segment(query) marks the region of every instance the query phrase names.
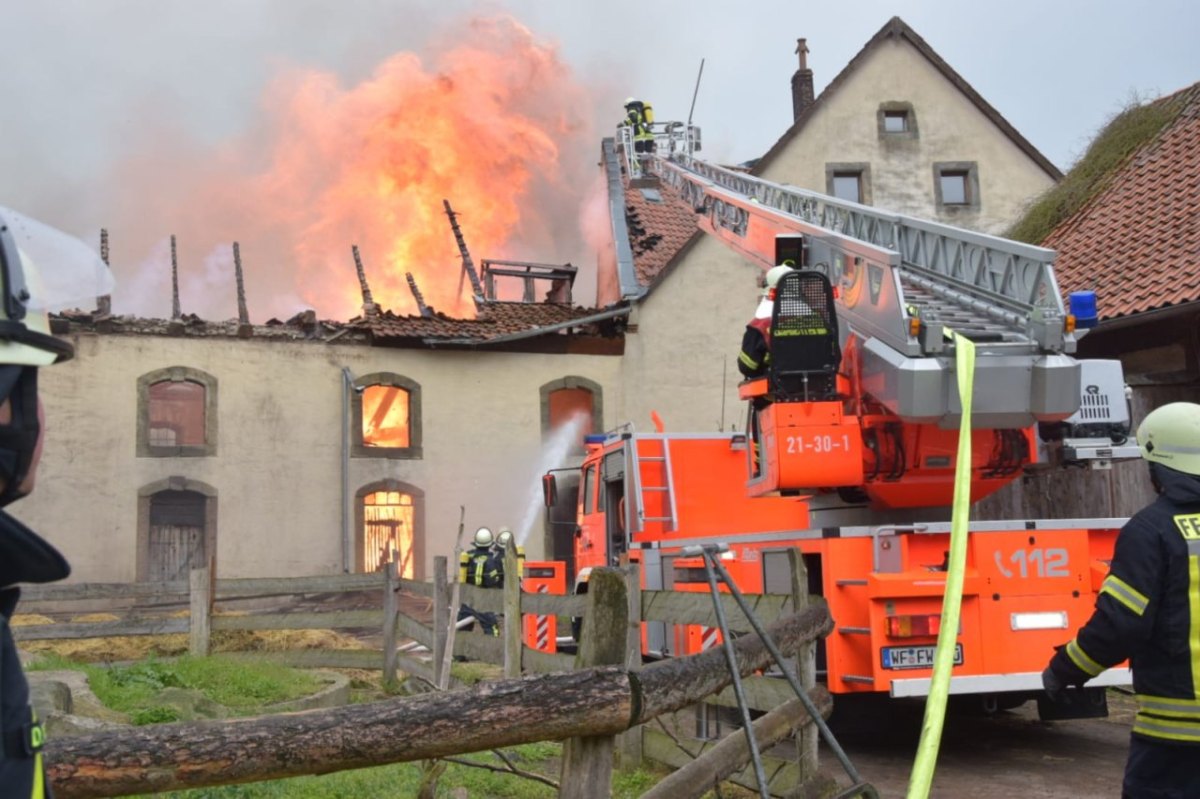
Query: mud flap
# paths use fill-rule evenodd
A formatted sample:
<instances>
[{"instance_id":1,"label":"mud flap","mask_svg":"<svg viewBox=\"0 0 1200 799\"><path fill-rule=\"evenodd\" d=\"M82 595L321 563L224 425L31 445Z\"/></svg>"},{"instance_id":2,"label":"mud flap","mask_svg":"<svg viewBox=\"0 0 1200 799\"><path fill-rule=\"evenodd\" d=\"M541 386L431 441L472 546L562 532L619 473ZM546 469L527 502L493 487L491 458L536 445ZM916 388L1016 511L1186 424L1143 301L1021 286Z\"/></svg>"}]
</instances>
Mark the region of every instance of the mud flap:
<instances>
[{"instance_id":1,"label":"mud flap","mask_svg":"<svg viewBox=\"0 0 1200 799\"><path fill-rule=\"evenodd\" d=\"M1058 720L1094 718L1103 718L1108 716L1107 693L1105 688L1095 687L1091 688L1069 688L1062 691L1057 699L1050 699L1044 692L1037 697L1039 718L1047 721Z\"/></svg>"}]
</instances>

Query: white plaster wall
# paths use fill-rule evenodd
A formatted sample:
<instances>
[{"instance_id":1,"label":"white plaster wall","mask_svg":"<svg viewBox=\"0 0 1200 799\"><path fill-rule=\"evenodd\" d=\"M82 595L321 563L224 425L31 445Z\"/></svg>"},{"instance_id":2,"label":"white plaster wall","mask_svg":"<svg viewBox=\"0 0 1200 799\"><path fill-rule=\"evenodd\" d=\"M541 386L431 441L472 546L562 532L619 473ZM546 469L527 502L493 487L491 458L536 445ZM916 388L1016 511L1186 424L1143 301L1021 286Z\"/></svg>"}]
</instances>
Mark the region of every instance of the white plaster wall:
<instances>
[{"instance_id":1,"label":"white plaster wall","mask_svg":"<svg viewBox=\"0 0 1200 799\"><path fill-rule=\"evenodd\" d=\"M9 509L61 548L72 563L74 581L130 581L135 579L138 489L174 475L204 482L218 491L217 569L222 577L307 575L342 570L341 495L342 366L355 376L394 371L422 385L423 459L350 458L350 491L389 477L425 491L425 570L428 575L434 555L452 555L461 504L467 506L466 526L510 524L515 530L529 507L537 508L527 544L530 559L544 555L537 462L542 448L539 386L567 375L583 376L603 386L607 425L611 424L621 358L610 356L404 350L308 342L86 334L74 337L78 354L72 362L41 370L40 383L47 420L45 451L35 492ZM214 458L136 458L137 377L153 370L177 365L199 369L218 378L218 441Z\"/></svg>"},{"instance_id":2,"label":"white plaster wall","mask_svg":"<svg viewBox=\"0 0 1200 799\"><path fill-rule=\"evenodd\" d=\"M743 329L755 310L761 290L757 282L761 273L755 265L733 254L715 239L704 237L686 254L685 258L637 308L637 332L627 332L623 374L624 386L621 421L633 421L638 430L651 430L650 411L657 410L669 431L716 432L722 425L722 403L724 398L724 430L743 427L745 411L737 398L737 384L742 379L736 365Z\"/></svg>"},{"instance_id":3,"label":"white plaster wall","mask_svg":"<svg viewBox=\"0 0 1200 799\"><path fill-rule=\"evenodd\" d=\"M784 151L765 169L764 178L826 193L826 163L866 162L871 170L871 206L995 234L1001 233L1024 212L1030 200L1051 187L1054 181L910 44L894 38L883 41L830 97L826 99ZM949 161L974 161L978 164L980 210L936 208L933 163ZM914 142L879 136L877 111L884 102L911 102L919 135Z\"/></svg>"}]
</instances>

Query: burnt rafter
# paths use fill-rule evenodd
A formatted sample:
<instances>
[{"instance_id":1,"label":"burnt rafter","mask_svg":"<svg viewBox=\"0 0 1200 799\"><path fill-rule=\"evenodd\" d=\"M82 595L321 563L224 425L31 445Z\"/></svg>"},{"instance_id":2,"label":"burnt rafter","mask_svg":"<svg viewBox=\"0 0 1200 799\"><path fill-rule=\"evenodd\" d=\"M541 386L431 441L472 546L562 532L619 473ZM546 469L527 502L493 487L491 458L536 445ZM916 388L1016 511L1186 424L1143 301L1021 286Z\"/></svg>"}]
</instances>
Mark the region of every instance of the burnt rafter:
<instances>
[{"instance_id":1,"label":"burnt rafter","mask_svg":"<svg viewBox=\"0 0 1200 799\"><path fill-rule=\"evenodd\" d=\"M462 261L462 273L470 279L472 286L474 302L478 306L486 300L484 290L457 220L459 214L453 210L448 200L444 199L443 204L459 249Z\"/></svg>"},{"instance_id":2,"label":"burnt rafter","mask_svg":"<svg viewBox=\"0 0 1200 799\"><path fill-rule=\"evenodd\" d=\"M379 311L379 307L374 301L365 275L365 271L358 247L357 245L352 245L352 253L360 286L363 301L362 308L364 316L371 317L378 315Z\"/></svg>"},{"instance_id":3,"label":"burnt rafter","mask_svg":"<svg viewBox=\"0 0 1200 799\"><path fill-rule=\"evenodd\" d=\"M432 309L426 304L422 294L411 272L406 272L405 277L411 292L416 302L421 316L428 319L434 315Z\"/></svg>"}]
</instances>

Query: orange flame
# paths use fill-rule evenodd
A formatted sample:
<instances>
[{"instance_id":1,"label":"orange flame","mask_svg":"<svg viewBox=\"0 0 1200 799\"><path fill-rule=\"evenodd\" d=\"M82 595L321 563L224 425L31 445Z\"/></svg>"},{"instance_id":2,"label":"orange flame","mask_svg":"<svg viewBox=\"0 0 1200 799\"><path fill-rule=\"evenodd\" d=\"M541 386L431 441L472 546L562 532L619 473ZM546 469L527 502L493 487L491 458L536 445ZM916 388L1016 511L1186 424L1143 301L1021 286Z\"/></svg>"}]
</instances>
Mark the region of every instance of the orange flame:
<instances>
[{"instance_id":1,"label":"orange flame","mask_svg":"<svg viewBox=\"0 0 1200 799\"><path fill-rule=\"evenodd\" d=\"M405 314L416 310L403 273L412 271L429 306L455 316L473 316L470 283L462 281L460 256L441 204L445 197L455 208L477 267L482 257L564 261L579 254L578 216L582 195L594 172L595 133L590 122L591 99L553 48L510 17L478 18L455 28L455 42L425 62L414 53L399 53L379 65L368 79L346 88L331 74L305 68L277 78L264 95L265 120L252 134L224 143L218 155L190 156L197 174L178 178L163 191L159 158L141 152L116 178L124 187L154 181L155 200L137 211L142 233L156 240L178 231L181 245L208 260L209 279L183 279L184 310L196 310L195 288L215 288L219 247L241 240L252 312L291 313L303 304L345 318L359 314L362 302L349 250L358 243L374 299L382 306ZM171 175L180 175L179 153L172 153ZM187 250L181 248L181 274L188 269Z\"/></svg>"}]
</instances>

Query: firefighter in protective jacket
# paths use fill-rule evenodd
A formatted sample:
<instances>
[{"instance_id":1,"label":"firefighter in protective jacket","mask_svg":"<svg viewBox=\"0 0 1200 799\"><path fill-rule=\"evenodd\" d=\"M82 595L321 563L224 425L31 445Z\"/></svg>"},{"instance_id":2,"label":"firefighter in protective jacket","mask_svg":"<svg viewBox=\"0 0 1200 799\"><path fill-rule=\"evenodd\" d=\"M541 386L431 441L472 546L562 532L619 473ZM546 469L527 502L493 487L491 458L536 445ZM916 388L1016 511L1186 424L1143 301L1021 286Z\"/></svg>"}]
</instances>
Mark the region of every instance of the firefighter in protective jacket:
<instances>
[{"instance_id":1,"label":"firefighter in protective jacket","mask_svg":"<svg viewBox=\"0 0 1200 799\"><path fill-rule=\"evenodd\" d=\"M764 376L767 372L770 361L770 329L776 288L781 278L794 269L793 261L787 260L766 272L764 291L753 318L746 327L738 360L739 371L748 381Z\"/></svg>"},{"instance_id":2,"label":"firefighter in protective jacket","mask_svg":"<svg viewBox=\"0 0 1200 799\"><path fill-rule=\"evenodd\" d=\"M503 586L503 557L497 555L494 548L495 537L488 527L479 527L473 538L474 548L462 555L461 575L465 583L485 588L498 588ZM494 613L476 610L464 604L460 607L458 620L472 617L479 621L484 634L494 636L499 634L497 617Z\"/></svg>"},{"instance_id":3,"label":"firefighter in protective jacket","mask_svg":"<svg viewBox=\"0 0 1200 799\"><path fill-rule=\"evenodd\" d=\"M1133 727L1124 783L1123 797L1200 797L1200 770L1193 765L1200 752L1200 405L1182 402L1162 406L1149 413L1137 430L1137 439L1159 498L1132 517L1119 533L1109 573L1104 581L1093 614L1074 640L1059 649L1043 674L1043 685L1053 700L1068 686L1081 684L1128 658L1139 708Z\"/></svg>"},{"instance_id":4,"label":"firefighter in protective jacket","mask_svg":"<svg viewBox=\"0 0 1200 799\"><path fill-rule=\"evenodd\" d=\"M72 358L73 346L50 335L48 309L90 300L111 290L111 277L103 261L82 242L12 210L0 207L0 419L0 506L5 506L31 492L41 453L43 426L37 379L39 368ZM0 761L0 795L17 799L43 799L50 795L42 759L43 729L30 704L29 691L9 625L20 595L19 583L48 583L68 577L70 568L64 557L48 542L6 512L0 510L0 731L3 740Z\"/></svg>"}]
</instances>

